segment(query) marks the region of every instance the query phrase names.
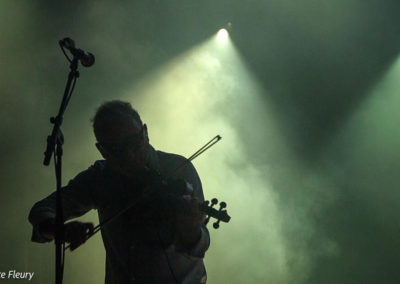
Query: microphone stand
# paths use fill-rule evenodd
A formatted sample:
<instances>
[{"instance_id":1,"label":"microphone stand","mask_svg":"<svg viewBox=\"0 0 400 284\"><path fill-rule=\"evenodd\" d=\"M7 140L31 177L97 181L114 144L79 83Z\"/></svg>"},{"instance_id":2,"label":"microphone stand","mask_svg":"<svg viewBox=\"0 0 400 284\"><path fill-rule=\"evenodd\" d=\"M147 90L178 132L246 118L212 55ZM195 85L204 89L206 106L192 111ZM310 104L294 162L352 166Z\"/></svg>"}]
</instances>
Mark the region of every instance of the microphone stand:
<instances>
[{"instance_id":1,"label":"microphone stand","mask_svg":"<svg viewBox=\"0 0 400 284\"><path fill-rule=\"evenodd\" d=\"M67 56L67 58L70 62L70 70L63 97L57 116L50 118L50 122L54 125L50 136L47 137L47 144L43 165L48 166L54 153L54 160L56 179L57 190L56 191L56 206L55 229L55 246L56 254L55 265L56 273L55 278L56 284L62 284L64 267L64 235L63 222L64 224L63 216L61 192L62 180L62 164L63 146L64 138L61 130L61 126L63 121L63 116L72 94L76 80L79 76L79 72L77 71L79 58L75 56L71 61Z\"/></svg>"}]
</instances>

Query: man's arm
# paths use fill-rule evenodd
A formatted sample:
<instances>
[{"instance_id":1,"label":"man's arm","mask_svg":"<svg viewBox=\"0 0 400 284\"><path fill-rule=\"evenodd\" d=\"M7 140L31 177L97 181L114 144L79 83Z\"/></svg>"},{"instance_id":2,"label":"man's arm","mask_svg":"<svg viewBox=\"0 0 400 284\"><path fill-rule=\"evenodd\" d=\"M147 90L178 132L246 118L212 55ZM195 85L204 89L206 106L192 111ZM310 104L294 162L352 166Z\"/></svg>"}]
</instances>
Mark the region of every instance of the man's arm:
<instances>
[{"instance_id":1,"label":"man's arm","mask_svg":"<svg viewBox=\"0 0 400 284\"><path fill-rule=\"evenodd\" d=\"M181 209L183 214L177 216L178 225L178 233L180 240L180 244L182 245L183 249L189 256L203 258L210 244L210 239L209 232L204 222L203 214L199 212L197 202L204 203L204 196L200 179L194 166L188 161L186 165L183 169L181 177L183 178L192 185L194 190L193 195L194 199L188 199L183 205ZM183 226L179 226L180 223Z\"/></svg>"},{"instance_id":2,"label":"man's arm","mask_svg":"<svg viewBox=\"0 0 400 284\"><path fill-rule=\"evenodd\" d=\"M80 173L74 179L70 180L68 184L62 188L62 199L63 217L64 221L80 216L94 208L93 196L92 198L91 190L93 185L93 179L95 178L93 166L87 170ZM54 237L54 223L56 212L55 205L56 207L56 194L54 191L52 194L40 201L34 204L29 214L28 219L33 226L32 241L42 243L51 241Z\"/></svg>"}]
</instances>

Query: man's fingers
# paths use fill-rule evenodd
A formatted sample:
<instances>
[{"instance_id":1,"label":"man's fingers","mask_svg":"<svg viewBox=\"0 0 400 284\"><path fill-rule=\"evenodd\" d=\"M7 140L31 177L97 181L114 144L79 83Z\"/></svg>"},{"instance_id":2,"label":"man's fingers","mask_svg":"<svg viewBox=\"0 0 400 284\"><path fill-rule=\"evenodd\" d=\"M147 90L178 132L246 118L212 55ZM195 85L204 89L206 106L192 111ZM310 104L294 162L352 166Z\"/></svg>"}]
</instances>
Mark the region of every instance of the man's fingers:
<instances>
[{"instance_id":1,"label":"man's fingers","mask_svg":"<svg viewBox=\"0 0 400 284\"><path fill-rule=\"evenodd\" d=\"M187 195L183 196L179 207L177 213L177 217L178 225L183 230L199 226L203 223L205 219L205 215L201 211L199 208L199 203L197 198Z\"/></svg>"},{"instance_id":2,"label":"man's fingers","mask_svg":"<svg viewBox=\"0 0 400 284\"><path fill-rule=\"evenodd\" d=\"M92 234L93 234L94 227L92 223L85 223L77 221L75 221L65 224L65 241L71 244L70 245L71 250L73 250L78 247L87 240L88 237Z\"/></svg>"},{"instance_id":3,"label":"man's fingers","mask_svg":"<svg viewBox=\"0 0 400 284\"><path fill-rule=\"evenodd\" d=\"M94 225L91 223L85 223L85 232L87 236L89 236L93 234L94 229Z\"/></svg>"},{"instance_id":4,"label":"man's fingers","mask_svg":"<svg viewBox=\"0 0 400 284\"><path fill-rule=\"evenodd\" d=\"M186 195L182 196L181 208L179 208L183 211L198 211L199 206L198 205L198 199L189 195Z\"/></svg>"}]
</instances>

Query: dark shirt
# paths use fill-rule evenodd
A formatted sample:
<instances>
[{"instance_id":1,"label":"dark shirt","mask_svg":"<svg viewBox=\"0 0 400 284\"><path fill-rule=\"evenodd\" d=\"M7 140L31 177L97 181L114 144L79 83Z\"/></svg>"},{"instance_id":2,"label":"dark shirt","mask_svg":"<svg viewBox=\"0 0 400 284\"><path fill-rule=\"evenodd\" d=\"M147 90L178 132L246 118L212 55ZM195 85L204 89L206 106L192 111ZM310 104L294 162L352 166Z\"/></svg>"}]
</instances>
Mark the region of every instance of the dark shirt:
<instances>
[{"instance_id":1,"label":"dark shirt","mask_svg":"<svg viewBox=\"0 0 400 284\"><path fill-rule=\"evenodd\" d=\"M106 252L106 284L145 283L174 284L178 283L187 284L206 283L207 278L203 260L204 255L210 244L209 232L204 224L201 228L201 235L197 243L191 248L184 247L174 236L174 210L180 210L171 205L171 195L167 194L157 198L142 198L139 183L135 180L130 180L110 171L105 160L99 160L86 170L80 173L67 184L62 190L63 218L67 220L80 216L92 209L97 209L100 223L106 220L117 213L135 203L133 207L101 228L101 232ZM55 218L55 192L34 205L29 215L29 219L33 226L32 242L45 242L49 241L39 233L37 229L40 224L46 220ZM154 150L151 146L149 167L164 176L170 175L171 171L186 161L184 157L177 155ZM193 165L187 161L181 169L175 172L171 177L176 178L182 178L193 186L194 196L200 201L204 201L203 193L200 179ZM164 191L170 190L162 187Z\"/></svg>"}]
</instances>

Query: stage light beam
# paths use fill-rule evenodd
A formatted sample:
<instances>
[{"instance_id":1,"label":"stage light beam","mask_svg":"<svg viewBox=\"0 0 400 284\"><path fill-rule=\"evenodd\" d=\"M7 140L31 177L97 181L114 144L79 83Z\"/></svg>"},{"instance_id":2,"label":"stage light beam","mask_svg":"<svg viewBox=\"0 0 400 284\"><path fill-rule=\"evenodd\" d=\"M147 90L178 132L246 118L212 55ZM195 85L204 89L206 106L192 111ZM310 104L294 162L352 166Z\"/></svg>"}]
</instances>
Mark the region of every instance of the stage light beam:
<instances>
[{"instance_id":1,"label":"stage light beam","mask_svg":"<svg viewBox=\"0 0 400 284\"><path fill-rule=\"evenodd\" d=\"M217 34L217 39L219 43L223 44L227 42L229 38L229 34L227 30L224 28L222 29L220 29Z\"/></svg>"}]
</instances>

